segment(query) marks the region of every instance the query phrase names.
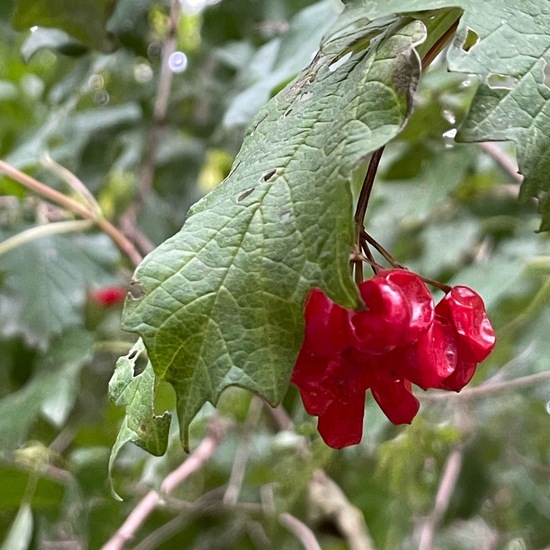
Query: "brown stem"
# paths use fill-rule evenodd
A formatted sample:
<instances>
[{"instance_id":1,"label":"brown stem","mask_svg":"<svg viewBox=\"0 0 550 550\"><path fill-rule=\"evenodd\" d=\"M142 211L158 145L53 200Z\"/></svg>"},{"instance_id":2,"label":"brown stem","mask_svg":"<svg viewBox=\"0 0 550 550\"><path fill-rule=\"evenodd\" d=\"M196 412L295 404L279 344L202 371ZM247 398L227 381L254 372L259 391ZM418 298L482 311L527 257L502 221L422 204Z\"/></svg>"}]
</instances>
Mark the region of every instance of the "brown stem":
<instances>
[{"instance_id":1,"label":"brown stem","mask_svg":"<svg viewBox=\"0 0 550 550\"><path fill-rule=\"evenodd\" d=\"M106 233L135 266L141 262L142 256L128 239L113 225L106 219L102 217L98 217L98 214L86 206L66 195L50 187L10 165L4 161L0 160L0 171L15 181L48 200L55 203L84 218L94 221L102 231Z\"/></svg>"},{"instance_id":2,"label":"brown stem","mask_svg":"<svg viewBox=\"0 0 550 550\"><path fill-rule=\"evenodd\" d=\"M372 237L364 230L361 233L361 237L363 238L377 250L392 267L402 269L406 268L401 264L381 245Z\"/></svg>"},{"instance_id":3,"label":"brown stem","mask_svg":"<svg viewBox=\"0 0 550 550\"><path fill-rule=\"evenodd\" d=\"M434 44L422 59L422 71L426 70L427 68L448 43L451 39L455 33L459 22L459 17L455 21L445 32Z\"/></svg>"},{"instance_id":4,"label":"brown stem","mask_svg":"<svg viewBox=\"0 0 550 550\"><path fill-rule=\"evenodd\" d=\"M384 146L372 153L369 164L362 186L358 200L356 211L354 216L356 229L356 246L359 251L361 247L361 235L364 225L364 221L374 182L374 181L381 157L384 150Z\"/></svg>"},{"instance_id":5,"label":"brown stem","mask_svg":"<svg viewBox=\"0 0 550 550\"><path fill-rule=\"evenodd\" d=\"M439 487L436 496L433 510L426 520L421 530L419 544L418 546L419 550L431 550L433 547L434 537L438 526L445 514L447 510L456 486L462 466L463 458L463 453L462 448L458 445L449 455L446 460Z\"/></svg>"},{"instance_id":6,"label":"brown stem","mask_svg":"<svg viewBox=\"0 0 550 550\"><path fill-rule=\"evenodd\" d=\"M368 243L373 245L378 252L394 267L403 268L401 264L373 239L364 232L364 221L374 182L379 165L385 146L384 146L373 152L368 167L362 186L358 200L354 218L355 224L355 256L358 257L362 249L369 260L375 273L377 273L374 260L368 246L363 240L365 238ZM422 59L422 70L426 69L447 44L454 34L458 25L459 17L453 23L437 41L433 45ZM358 285L363 279L363 269L362 262L355 261L355 279ZM436 281L425 280L443 290L448 287Z\"/></svg>"},{"instance_id":7,"label":"brown stem","mask_svg":"<svg viewBox=\"0 0 550 550\"><path fill-rule=\"evenodd\" d=\"M422 399L428 401L448 400L449 398L462 399L467 399L481 397L526 386L533 386L550 382L550 371L546 371L505 381L493 383L485 383L475 387L464 389L460 393L440 392L433 392L422 395Z\"/></svg>"}]
</instances>

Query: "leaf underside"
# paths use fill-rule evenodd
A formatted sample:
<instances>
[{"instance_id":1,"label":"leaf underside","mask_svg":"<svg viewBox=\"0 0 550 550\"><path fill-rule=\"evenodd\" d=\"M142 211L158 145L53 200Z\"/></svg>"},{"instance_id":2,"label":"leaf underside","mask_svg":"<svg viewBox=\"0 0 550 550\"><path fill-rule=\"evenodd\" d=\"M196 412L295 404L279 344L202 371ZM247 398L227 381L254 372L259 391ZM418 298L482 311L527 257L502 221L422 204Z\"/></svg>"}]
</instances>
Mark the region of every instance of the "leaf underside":
<instances>
[{"instance_id":1,"label":"leaf underside","mask_svg":"<svg viewBox=\"0 0 550 550\"><path fill-rule=\"evenodd\" d=\"M145 350L142 340L138 340L127 355L118 359L115 371L109 383L109 398L119 406L126 407L126 414L114 445L111 451L109 462L109 477L111 481L111 471L116 458L123 445L128 442L132 442L155 456L160 456L165 453L167 446L171 416L168 411L159 416L155 414L154 404L157 381L155 374L149 361L142 373L135 373L137 360Z\"/></svg>"},{"instance_id":2,"label":"leaf underside","mask_svg":"<svg viewBox=\"0 0 550 550\"><path fill-rule=\"evenodd\" d=\"M237 385L262 395L272 406L280 402L287 388L289 377L303 337L303 302L312 287L321 287L330 297L348 308L357 306L358 294L349 270L349 256L354 240L352 192L350 185L354 171L371 153L397 135L408 117L421 68L414 46L426 39L424 23L406 18L394 18L381 24L368 24L355 28L338 30L323 46L308 68L267 104L254 121L226 181L193 207L181 231L148 255L135 272L136 298L126 301L123 327L142 336L156 375L175 386L182 439L186 446L188 425L205 401L215 403L227 386Z\"/></svg>"},{"instance_id":3,"label":"leaf underside","mask_svg":"<svg viewBox=\"0 0 550 550\"><path fill-rule=\"evenodd\" d=\"M469 112L457 135L457 140L467 142L496 141L512 141L516 143L519 169L525 177L522 187L522 196L538 197L542 216L541 230L546 231L550 229L550 97L547 77L550 58L550 0L484 0L409 0L406 11L461 7L464 11L447 57L450 70L479 75L480 85ZM366 17L376 18L403 11L403 2L399 0L362 0L358 3L363 7Z\"/></svg>"}]
</instances>

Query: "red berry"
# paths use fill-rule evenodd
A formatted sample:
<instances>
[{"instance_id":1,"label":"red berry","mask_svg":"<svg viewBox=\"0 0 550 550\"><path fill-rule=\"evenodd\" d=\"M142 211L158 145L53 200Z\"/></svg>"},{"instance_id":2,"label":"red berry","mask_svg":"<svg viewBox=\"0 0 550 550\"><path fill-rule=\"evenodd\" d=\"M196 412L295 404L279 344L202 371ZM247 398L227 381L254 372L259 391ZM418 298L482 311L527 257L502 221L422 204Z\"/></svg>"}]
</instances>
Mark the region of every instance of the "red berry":
<instances>
[{"instance_id":1,"label":"red berry","mask_svg":"<svg viewBox=\"0 0 550 550\"><path fill-rule=\"evenodd\" d=\"M357 347L363 351L375 354L385 353L395 348L404 346L416 341L422 333L428 329L434 318L434 306L432 297L423 281L415 274L405 270L398 269L382 272L359 285L360 292L367 308L367 311L356 311L351 318L357 340Z\"/></svg>"},{"instance_id":2,"label":"red berry","mask_svg":"<svg viewBox=\"0 0 550 550\"><path fill-rule=\"evenodd\" d=\"M399 286L407 298L411 316L410 325L407 334L407 341L413 342L430 327L434 319L434 302L432 296L423 280L416 274L410 271L398 269L387 272L386 279Z\"/></svg>"},{"instance_id":3,"label":"red berry","mask_svg":"<svg viewBox=\"0 0 550 550\"><path fill-rule=\"evenodd\" d=\"M410 309L405 298L399 288L395 285L381 277L375 277L360 284L360 292L367 309L363 311L354 312L351 319L357 341L357 348L368 353L379 354L385 353L399 345L402 340L411 320Z\"/></svg>"},{"instance_id":4,"label":"red berry","mask_svg":"<svg viewBox=\"0 0 550 550\"><path fill-rule=\"evenodd\" d=\"M329 363L336 359L324 358L313 355L305 349L303 347L297 360L291 379L292 383L298 387L306 410L309 414L316 415L322 414L334 399L334 392L332 386L332 381L328 376Z\"/></svg>"},{"instance_id":5,"label":"red berry","mask_svg":"<svg viewBox=\"0 0 550 550\"><path fill-rule=\"evenodd\" d=\"M454 286L439 303L436 307L436 313L450 321L455 328L457 335L461 357L478 363L484 360L494 348L496 341L495 333L487 316L482 298L473 290L464 286Z\"/></svg>"},{"instance_id":6,"label":"red berry","mask_svg":"<svg viewBox=\"0 0 550 550\"><path fill-rule=\"evenodd\" d=\"M122 303L125 299L128 291L122 288L110 286L111 287L104 287L90 292L89 296L91 301L103 307L110 307Z\"/></svg>"},{"instance_id":7,"label":"red berry","mask_svg":"<svg viewBox=\"0 0 550 550\"><path fill-rule=\"evenodd\" d=\"M415 344L395 351L392 358L399 366L399 374L425 390L431 388L441 388L444 381L455 372L458 362L458 346L454 327L446 320L436 316L432 325L419 339Z\"/></svg>"},{"instance_id":8,"label":"red berry","mask_svg":"<svg viewBox=\"0 0 550 550\"><path fill-rule=\"evenodd\" d=\"M354 399L347 401L334 401L323 414L319 415L318 422L318 430L326 444L333 448L338 449L357 444L361 441L363 430L363 422L365 403L365 395L363 391L363 395L357 395Z\"/></svg>"},{"instance_id":9,"label":"red berry","mask_svg":"<svg viewBox=\"0 0 550 550\"><path fill-rule=\"evenodd\" d=\"M495 346L495 335L488 318L481 297L471 289L461 286L454 287L435 308L431 294L419 276L406 270L396 269L378 273L371 279L360 284L359 289L366 308L361 311L349 311L335 304L319 289L313 289L305 305L305 338L292 375L292 381L299 389L305 408L310 414L318 416L318 431L329 446L339 448L358 443L361 439L366 389L370 388L377 403L393 424L411 423L419 409L419 402L412 393L411 382L425 389L436 388L459 392L473 377L478 363L486 358Z\"/></svg>"},{"instance_id":10,"label":"red berry","mask_svg":"<svg viewBox=\"0 0 550 550\"><path fill-rule=\"evenodd\" d=\"M306 327L304 344L310 351L319 356L329 356L342 352L350 343L349 312L328 298L320 289L314 288L310 293L306 303L305 310Z\"/></svg>"},{"instance_id":11,"label":"red berry","mask_svg":"<svg viewBox=\"0 0 550 550\"><path fill-rule=\"evenodd\" d=\"M476 362L471 361L459 358L457 366L455 370L447 379L443 380L439 388L445 390L458 392L466 386L474 376L477 366Z\"/></svg>"},{"instance_id":12,"label":"red berry","mask_svg":"<svg viewBox=\"0 0 550 550\"><path fill-rule=\"evenodd\" d=\"M393 424L410 424L417 413L419 409L419 403L412 393L411 388L411 384L408 380L396 378L385 372L380 372L371 389L374 397L380 407L384 413Z\"/></svg>"}]
</instances>

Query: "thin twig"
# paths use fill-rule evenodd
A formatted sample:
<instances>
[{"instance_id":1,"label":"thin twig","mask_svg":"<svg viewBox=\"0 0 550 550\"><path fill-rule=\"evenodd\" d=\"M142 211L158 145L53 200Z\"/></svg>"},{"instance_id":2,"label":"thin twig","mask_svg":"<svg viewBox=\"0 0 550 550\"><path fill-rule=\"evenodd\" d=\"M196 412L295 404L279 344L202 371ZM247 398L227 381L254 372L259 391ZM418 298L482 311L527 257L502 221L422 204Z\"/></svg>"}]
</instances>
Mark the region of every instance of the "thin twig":
<instances>
[{"instance_id":1,"label":"thin twig","mask_svg":"<svg viewBox=\"0 0 550 550\"><path fill-rule=\"evenodd\" d=\"M48 200L61 206L87 220L91 220L104 232L108 235L119 248L129 259L136 266L140 263L142 259L141 255L130 241L114 226L106 219L98 215L98 213L91 210L86 206L66 195L50 187L10 165L4 161L0 160L0 172L34 192Z\"/></svg>"},{"instance_id":2,"label":"thin twig","mask_svg":"<svg viewBox=\"0 0 550 550\"><path fill-rule=\"evenodd\" d=\"M373 152L367 170L362 186L359 197L354 218L356 227L356 245L359 251L361 246L361 233L364 227L364 221L376 174L384 149L382 146L381 148Z\"/></svg>"},{"instance_id":3,"label":"thin twig","mask_svg":"<svg viewBox=\"0 0 550 550\"><path fill-rule=\"evenodd\" d=\"M481 385L463 390L459 393L441 392L433 392L429 394L422 395L422 399L429 401L448 400L449 398L462 399L467 399L487 396L488 395L521 387L535 385L538 383L543 383L550 382L550 371L546 371L530 375L511 380Z\"/></svg>"},{"instance_id":4,"label":"thin twig","mask_svg":"<svg viewBox=\"0 0 550 550\"><path fill-rule=\"evenodd\" d=\"M405 267L401 264L381 245L372 237L364 230L361 233L361 237L363 238L377 250L380 254L392 267L396 268L405 269Z\"/></svg>"},{"instance_id":5,"label":"thin twig","mask_svg":"<svg viewBox=\"0 0 550 550\"><path fill-rule=\"evenodd\" d=\"M375 550L375 546L365 521L364 515L357 507L353 505L338 484L326 474L324 470L318 469L313 472L313 476L308 489L311 518L315 523L325 521L333 522L346 541L348 550Z\"/></svg>"},{"instance_id":6,"label":"thin twig","mask_svg":"<svg viewBox=\"0 0 550 550\"><path fill-rule=\"evenodd\" d=\"M454 22L445 32L434 44L422 59L422 70L425 71L441 51L444 49L455 33L460 19L459 16Z\"/></svg>"},{"instance_id":7,"label":"thin twig","mask_svg":"<svg viewBox=\"0 0 550 550\"><path fill-rule=\"evenodd\" d=\"M62 206L68 210L86 219L94 219L95 217L86 206L62 193L45 185L34 178L24 173L2 160L0 160L0 172L34 192L51 201Z\"/></svg>"},{"instance_id":8,"label":"thin twig","mask_svg":"<svg viewBox=\"0 0 550 550\"><path fill-rule=\"evenodd\" d=\"M452 450L447 458L441 478L441 481L435 499L433 511L423 524L421 531L418 550L432 550L435 532L447 509L455 489L459 474L462 466L463 456L463 451L460 446Z\"/></svg>"},{"instance_id":9,"label":"thin twig","mask_svg":"<svg viewBox=\"0 0 550 550\"><path fill-rule=\"evenodd\" d=\"M155 508L163 502L163 495L168 495L178 486L193 473L200 469L212 456L221 442L223 432L217 417L211 424L208 436L204 438L193 453L175 470L168 475L162 483L160 492L153 490L146 494L141 501L137 504L121 527L117 530L111 539L103 546L101 550L120 550L131 540Z\"/></svg>"},{"instance_id":10,"label":"thin twig","mask_svg":"<svg viewBox=\"0 0 550 550\"><path fill-rule=\"evenodd\" d=\"M289 430L293 428L294 424L291 418L286 411L282 405L275 407L271 407L267 402L263 401L264 405L267 410L271 415L280 430Z\"/></svg>"},{"instance_id":11,"label":"thin twig","mask_svg":"<svg viewBox=\"0 0 550 550\"><path fill-rule=\"evenodd\" d=\"M69 220L71 221L54 222L36 226L20 232L5 240L0 243L0 256L12 250L37 239L43 238L48 236L74 232L87 231L94 223L90 220Z\"/></svg>"},{"instance_id":12,"label":"thin twig","mask_svg":"<svg viewBox=\"0 0 550 550\"><path fill-rule=\"evenodd\" d=\"M478 145L500 166L500 168L511 177L514 182L521 184L524 178L518 171L518 165L494 143L490 142L483 142Z\"/></svg>"},{"instance_id":13,"label":"thin twig","mask_svg":"<svg viewBox=\"0 0 550 550\"><path fill-rule=\"evenodd\" d=\"M99 216L101 212L101 208L93 195L79 178L69 170L55 161L47 152L42 158L42 164L49 169L70 187L74 191L87 202L90 210L94 212Z\"/></svg>"},{"instance_id":14,"label":"thin twig","mask_svg":"<svg viewBox=\"0 0 550 550\"><path fill-rule=\"evenodd\" d=\"M306 550L322 550L320 545L311 529L300 520L289 513L286 512L279 515L279 522L295 535L300 541L305 549Z\"/></svg>"}]
</instances>

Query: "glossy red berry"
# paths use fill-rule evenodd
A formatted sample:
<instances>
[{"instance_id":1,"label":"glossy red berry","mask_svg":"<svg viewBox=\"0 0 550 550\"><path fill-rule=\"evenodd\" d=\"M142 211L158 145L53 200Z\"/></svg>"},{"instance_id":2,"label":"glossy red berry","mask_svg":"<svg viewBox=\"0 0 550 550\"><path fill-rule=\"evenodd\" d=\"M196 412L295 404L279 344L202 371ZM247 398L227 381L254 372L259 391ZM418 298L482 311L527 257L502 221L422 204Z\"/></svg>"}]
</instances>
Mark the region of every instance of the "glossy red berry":
<instances>
[{"instance_id":1,"label":"glossy red berry","mask_svg":"<svg viewBox=\"0 0 550 550\"><path fill-rule=\"evenodd\" d=\"M305 310L306 328L304 346L317 356L330 356L341 352L350 345L349 311L334 302L319 289L315 288L311 291L306 303Z\"/></svg>"},{"instance_id":2,"label":"glossy red berry","mask_svg":"<svg viewBox=\"0 0 550 550\"><path fill-rule=\"evenodd\" d=\"M436 316L435 320L426 332L420 336L419 340L415 344L397 350L392 359L399 365L399 372L409 380L423 389L436 388L443 388L442 383L455 372L458 362L458 343L454 329L447 320Z\"/></svg>"},{"instance_id":3,"label":"glossy red berry","mask_svg":"<svg viewBox=\"0 0 550 550\"><path fill-rule=\"evenodd\" d=\"M436 307L436 313L447 319L454 325L457 335L461 354L464 358L477 362L483 361L492 351L496 342L496 337L486 312L482 298L473 290L464 286L454 286L439 303Z\"/></svg>"},{"instance_id":4,"label":"glossy red berry","mask_svg":"<svg viewBox=\"0 0 550 550\"><path fill-rule=\"evenodd\" d=\"M379 273L371 279L363 282L359 286L360 293L366 307L366 311L359 311L354 313L351 320L359 349L369 353L378 354L385 353L395 348L415 342L423 332L428 329L434 318L434 306L432 297L423 281L415 274L406 270L398 269Z\"/></svg>"},{"instance_id":5,"label":"glossy red berry","mask_svg":"<svg viewBox=\"0 0 550 550\"><path fill-rule=\"evenodd\" d=\"M412 393L411 384L408 380L394 377L387 373L380 373L371 389L374 397L376 401L384 413L393 424L410 424L417 413L419 409L419 403Z\"/></svg>"},{"instance_id":6,"label":"glossy red berry","mask_svg":"<svg viewBox=\"0 0 550 550\"><path fill-rule=\"evenodd\" d=\"M333 448L338 449L357 444L361 441L363 430L363 421L365 405L365 392L361 395L357 395L356 398L346 401L334 401L318 419L318 430L326 444Z\"/></svg>"}]
</instances>

